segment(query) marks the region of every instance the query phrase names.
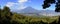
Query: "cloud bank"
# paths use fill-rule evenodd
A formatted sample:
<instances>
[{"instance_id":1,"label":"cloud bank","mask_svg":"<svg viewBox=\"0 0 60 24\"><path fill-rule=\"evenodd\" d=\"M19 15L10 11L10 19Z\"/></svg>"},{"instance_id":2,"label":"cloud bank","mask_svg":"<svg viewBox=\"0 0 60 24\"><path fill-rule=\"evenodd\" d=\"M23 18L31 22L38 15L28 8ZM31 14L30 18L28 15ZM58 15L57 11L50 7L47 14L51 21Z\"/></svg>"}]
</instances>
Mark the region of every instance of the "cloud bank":
<instances>
[{"instance_id":1,"label":"cloud bank","mask_svg":"<svg viewBox=\"0 0 60 24\"><path fill-rule=\"evenodd\" d=\"M24 9L26 6L23 4L29 1L27 0L18 0L17 3L11 2L7 2L6 6L11 7L15 7L13 6L17 5L17 8L15 9L19 10Z\"/></svg>"}]
</instances>

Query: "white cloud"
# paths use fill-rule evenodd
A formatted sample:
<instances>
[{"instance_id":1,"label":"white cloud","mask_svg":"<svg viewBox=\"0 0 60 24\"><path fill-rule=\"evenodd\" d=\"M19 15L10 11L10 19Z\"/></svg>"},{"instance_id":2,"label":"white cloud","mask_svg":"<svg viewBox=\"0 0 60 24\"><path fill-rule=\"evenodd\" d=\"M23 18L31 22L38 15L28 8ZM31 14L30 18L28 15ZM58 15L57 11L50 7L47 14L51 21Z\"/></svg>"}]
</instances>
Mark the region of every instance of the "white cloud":
<instances>
[{"instance_id":1,"label":"white cloud","mask_svg":"<svg viewBox=\"0 0 60 24\"><path fill-rule=\"evenodd\" d=\"M19 3L24 3L28 1L29 0L18 0Z\"/></svg>"},{"instance_id":2,"label":"white cloud","mask_svg":"<svg viewBox=\"0 0 60 24\"><path fill-rule=\"evenodd\" d=\"M25 6L21 6L16 9L20 10L25 9L27 7Z\"/></svg>"},{"instance_id":3,"label":"white cloud","mask_svg":"<svg viewBox=\"0 0 60 24\"><path fill-rule=\"evenodd\" d=\"M24 7L28 7L23 4L29 1L27 0L18 0L17 3L11 2L7 2L6 6L11 7L12 7L11 10L12 8L14 9L17 8L15 9L20 10L26 8ZM15 6L16 4L16 7Z\"/></svg>"},{"instance_id":4,"label":"white cloud","mask_svg":"<svg viewBox=\"0 0 60 24\"><path fill-rule=\"evenodd\" d=\"M19 6L18 10L21 9L20 10L25 8L27 7L23 4L29 1L27 0L18 0L18 2L20 5L20 7Z\"/></svg>"},{"instance_id":5,"label":"white cloud","mask_svg":"<svg viewBox=\"0 0 60 24\"><path fill-rule=\"evenodd\" d=\"M10 2L9 2L5 5L9 7L10 7L14 5L16 3Z\"/></svg>"}]
</instances>

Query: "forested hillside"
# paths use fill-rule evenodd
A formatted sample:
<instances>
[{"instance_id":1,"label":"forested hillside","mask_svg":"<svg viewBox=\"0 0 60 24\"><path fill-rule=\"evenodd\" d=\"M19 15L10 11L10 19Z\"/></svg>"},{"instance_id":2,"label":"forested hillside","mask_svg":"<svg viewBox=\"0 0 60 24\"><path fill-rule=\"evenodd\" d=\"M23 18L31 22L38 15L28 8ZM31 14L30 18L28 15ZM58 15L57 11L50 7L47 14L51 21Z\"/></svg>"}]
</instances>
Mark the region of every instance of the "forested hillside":
<instances>
[{"instance_id":1,"label":"forested hillside","mask_svg":"<svg viewBox=\"0 0 60 24\"><path fill-rule=\"evenodd\" d=\"M10 7L6 7L5 5L4 9L0 9L0 24L58 24L60 21L60 16L56 16L48 17L42 16L44 17L38 17L26 16L16 13L12 13L9 8Z\"/></svg>"}]
</instances>

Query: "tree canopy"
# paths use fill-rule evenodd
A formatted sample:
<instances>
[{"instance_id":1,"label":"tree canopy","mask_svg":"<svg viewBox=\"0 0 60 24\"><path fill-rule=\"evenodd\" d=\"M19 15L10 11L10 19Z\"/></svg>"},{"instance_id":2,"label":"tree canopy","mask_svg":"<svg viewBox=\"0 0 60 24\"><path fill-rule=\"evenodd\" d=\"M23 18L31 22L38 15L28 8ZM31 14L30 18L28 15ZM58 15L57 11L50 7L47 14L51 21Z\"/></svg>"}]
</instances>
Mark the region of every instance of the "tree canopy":
<instances>
[{"instance_id":1,"label":"tree canopy","mask_svg":"<svg viewBox=\"0 0 60 24\"><path fill-rule=\"evenodd\" d=\"M60 0L44 0L44 4L42 5L43 7L43 9L45 9L51 6L51 4L56 4L55 7L55 12L60 12Z\"/></svg>"}]
</instances>

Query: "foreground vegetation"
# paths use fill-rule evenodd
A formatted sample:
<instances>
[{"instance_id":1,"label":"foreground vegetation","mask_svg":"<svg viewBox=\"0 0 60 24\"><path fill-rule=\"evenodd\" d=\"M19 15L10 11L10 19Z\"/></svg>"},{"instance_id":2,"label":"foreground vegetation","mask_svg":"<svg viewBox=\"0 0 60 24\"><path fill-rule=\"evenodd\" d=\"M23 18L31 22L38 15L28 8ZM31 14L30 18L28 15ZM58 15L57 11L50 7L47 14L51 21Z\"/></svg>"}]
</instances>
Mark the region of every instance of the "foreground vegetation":
<instances>
[{"instance_id":1,"label":"foreground vegetation","mask_svg":"<svg viewBox=\"0 0 60 24\"><path fill-rule=\"evenodd\" d=\"M60 20L60 16L56 16L48 17L42 16L44 17L38 17L26 16L19 14L10 12L10 11L9 7L6 7L5 5L4 9L0 9L0 24L59 24Z\"/></svg>"}]
</instances>

